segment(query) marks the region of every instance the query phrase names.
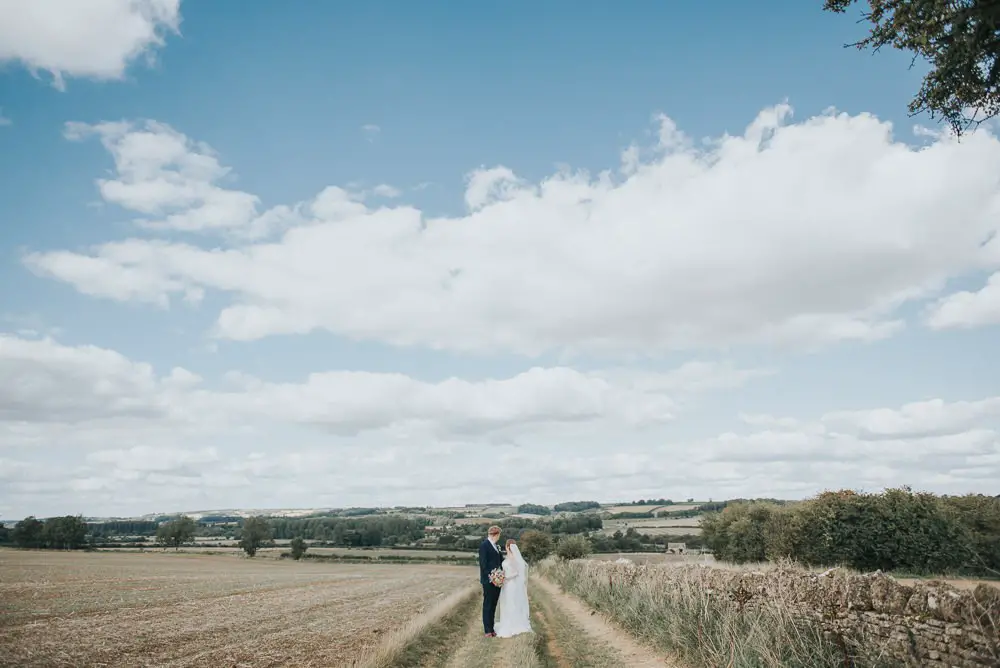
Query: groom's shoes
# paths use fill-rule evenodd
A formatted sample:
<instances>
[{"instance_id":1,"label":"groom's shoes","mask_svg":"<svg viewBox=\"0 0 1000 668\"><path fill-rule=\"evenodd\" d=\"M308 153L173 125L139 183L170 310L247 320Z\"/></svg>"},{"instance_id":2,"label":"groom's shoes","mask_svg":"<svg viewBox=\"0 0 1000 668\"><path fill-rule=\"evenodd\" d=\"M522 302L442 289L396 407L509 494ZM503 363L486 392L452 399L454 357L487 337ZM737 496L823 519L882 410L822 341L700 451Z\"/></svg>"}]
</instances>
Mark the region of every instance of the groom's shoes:
<instances>
[{"instance_id":1,"label":"groom's shoes","mask_svg":"<svg viewBox=\"0 0 1000 668\"><path fill-rule=\"evenodd\" d=\"M495 632L491 632L491 633L484 634L486 638L492 638L496 637L496 633Z\"/></svg>"}]
</instances>

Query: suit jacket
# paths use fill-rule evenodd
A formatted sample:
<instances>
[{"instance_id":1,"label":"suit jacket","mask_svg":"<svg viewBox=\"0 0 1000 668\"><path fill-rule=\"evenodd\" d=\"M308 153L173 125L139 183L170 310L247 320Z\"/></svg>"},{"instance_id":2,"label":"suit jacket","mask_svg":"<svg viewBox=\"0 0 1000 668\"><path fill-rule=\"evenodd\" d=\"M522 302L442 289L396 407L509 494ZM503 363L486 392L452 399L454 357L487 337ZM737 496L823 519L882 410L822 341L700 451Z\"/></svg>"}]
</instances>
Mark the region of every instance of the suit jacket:
<instances>
[{"instance_id":1,"label":"suit jacket","mask_svg":"<svg viewBox=\"0 0 1000 668\"><path fill-rule=\"evenodd\" d=\"M499 549L492 544L488 539L484 539L480 546L479 553L480 580L482 585L490 584L489 575L494 569L502 567L503 561L503 556Z\"/></svg>"}]
</instances>

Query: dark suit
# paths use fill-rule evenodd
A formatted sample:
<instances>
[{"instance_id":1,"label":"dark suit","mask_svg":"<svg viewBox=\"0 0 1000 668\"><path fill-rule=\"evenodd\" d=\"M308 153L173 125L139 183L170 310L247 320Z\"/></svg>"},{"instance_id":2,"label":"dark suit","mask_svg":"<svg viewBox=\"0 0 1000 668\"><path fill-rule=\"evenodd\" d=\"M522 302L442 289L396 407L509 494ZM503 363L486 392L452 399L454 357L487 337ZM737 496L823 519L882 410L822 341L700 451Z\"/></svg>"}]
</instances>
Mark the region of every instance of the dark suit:
<instances>
[{"instance_id":1,"label":"dark suit","mask_svg":"<svg viewBox=\"0 0 1000 668\"><path fill-rule=\"evenodd\" d=\"M485 634L494 633L495 614L500 595L501 589L492 584L489 580L489 575L494 569L502 567L503 557L498 545L495 547L487 538L481 544L479 550L480 581L483 587L483 624Z\"/></svg>"}]
</instances>

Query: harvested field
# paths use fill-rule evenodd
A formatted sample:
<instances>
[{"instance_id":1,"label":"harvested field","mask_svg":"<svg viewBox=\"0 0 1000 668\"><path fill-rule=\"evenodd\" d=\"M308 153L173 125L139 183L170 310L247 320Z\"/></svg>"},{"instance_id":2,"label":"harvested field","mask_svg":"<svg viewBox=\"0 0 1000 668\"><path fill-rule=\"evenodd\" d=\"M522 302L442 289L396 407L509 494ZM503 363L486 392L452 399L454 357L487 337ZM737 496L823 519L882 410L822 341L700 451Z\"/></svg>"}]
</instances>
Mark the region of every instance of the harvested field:
<instances>
[{"instance_id":1,"label":"harvested field","mask_svg":"<svg viewBox=\"0 0 1000 668\"><path fill-rule=\"evenodd\" d=\"M179 553L64 553L0 550L0 666L149 666L348 666L356 655L474 580L469 567L426 565L363 566L284 562Z\"/></svg>"}]
</instances>

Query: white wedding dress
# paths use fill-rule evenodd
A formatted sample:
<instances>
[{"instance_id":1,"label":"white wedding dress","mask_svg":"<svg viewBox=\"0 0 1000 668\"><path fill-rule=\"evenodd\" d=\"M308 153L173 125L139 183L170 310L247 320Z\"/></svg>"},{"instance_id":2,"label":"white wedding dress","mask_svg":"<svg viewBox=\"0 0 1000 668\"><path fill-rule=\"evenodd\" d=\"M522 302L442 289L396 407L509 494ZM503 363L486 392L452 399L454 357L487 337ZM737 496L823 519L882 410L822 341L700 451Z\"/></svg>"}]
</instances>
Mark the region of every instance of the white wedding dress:
<instances>
[{"instance_id":1,"label":"white wedding dress","mask_svg":"<svg viewBox=\"0 0 1000 668\"><path fill-rule=\"evenodd\" d=\"M503 568L505 579L501 592L497 610L499 619L495 626L497 637L508 638L523 633L528 633L532 632L529 616L530 615L527 591L527 579L528 571L527 566L516 544L512 544L503 563Z\"/></svg>"}]
</instances>

